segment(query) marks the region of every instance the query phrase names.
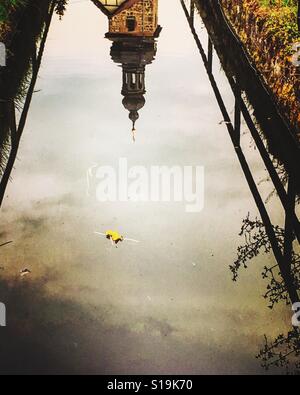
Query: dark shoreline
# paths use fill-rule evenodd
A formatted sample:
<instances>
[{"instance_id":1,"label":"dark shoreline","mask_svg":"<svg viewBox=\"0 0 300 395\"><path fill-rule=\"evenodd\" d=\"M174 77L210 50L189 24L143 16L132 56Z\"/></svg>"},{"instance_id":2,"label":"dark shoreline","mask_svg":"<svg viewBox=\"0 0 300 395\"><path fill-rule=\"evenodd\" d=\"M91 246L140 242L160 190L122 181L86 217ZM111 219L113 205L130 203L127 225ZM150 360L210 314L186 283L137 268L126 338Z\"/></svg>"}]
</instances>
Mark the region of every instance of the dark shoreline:
<instances>
[{"instance_id":1,"label":"dark shoreline","mask_svg":"<svg viewBox=\"0 0 300 395\"><path fill-rule=\"evenodd\" d=\"M275 5L270 8L263 7L260 0L253 0L250 2L243 0L215 0L211 3L220 4L225 18L231 29L238 39L241 46L250 59L252 63L258 71L263 82L272 99L300 144L300 75L299 68L292 64L292 56L293 52L292 47L295 43L300 41L300 36L296 28L296 18L287 13L286 20L284 23L284 15L279 16L278 8ZM287 5L281 9L291 10Z\"/></svg>"},{"instance_id":2,"label":"dark shoreline","mask_svg":"<svg viewBox=\"0 0 300 395\"><path fill-rule=\"evenodd\" d=\"M284 164L287 171L296 173L300 166L300 148L299 143L289 124L288 120L280 112L272 96L262 80L260 74L246 54L237 38L227 22L219 4L212 0L196 0L196 6L206 27L222 65L222 67L228 79L233 79L237 81L242 91L244 91L250 104L253 109L253 114L262 133L267 142L268 148L271 154Z\"/></svg>"}]
</instances>

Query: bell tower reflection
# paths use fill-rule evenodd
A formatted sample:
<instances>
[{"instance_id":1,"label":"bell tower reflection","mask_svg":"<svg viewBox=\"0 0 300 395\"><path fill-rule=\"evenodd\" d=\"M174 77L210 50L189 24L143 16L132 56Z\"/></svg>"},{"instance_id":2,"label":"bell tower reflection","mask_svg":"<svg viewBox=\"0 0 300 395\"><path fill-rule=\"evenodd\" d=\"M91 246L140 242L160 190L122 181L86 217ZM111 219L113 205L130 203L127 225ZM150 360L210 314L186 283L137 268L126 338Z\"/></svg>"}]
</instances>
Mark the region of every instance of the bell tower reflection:
<instances>
[{"instance_id":1,"label":"bell tower reflection","mask_svg":"<svg viewBox=\"0 0 300 395\"><path fill-rule=\"evenodd\" d=\"M139 111L145 106L145 98L144 96L146 92L145 85L145 75L146 65L151 64L155 57L156 51L156 44L154 40L147 41L136 38L129 40L126 38L122 38L118 41L115 37L111 50L111 56L115 63L122 64L123 84L121 93L124 97L122 102L124 106L129 112L129 117L132 122L132 127L133 137L135 140L135 126L139 116Z\"/></svg>"},{"instance_id":2,"label":"bell tower reflection","mask_svg":"<svg viewBox=\"0 0 300 395\"><path fill-rule=\"evenodd\" d=\"M122 102L125 108L129 113L129 118L132 122L132 127L133 139L135 142L136 123L139 118L139 111L144 107L146 90L145 77L146 66L150 64L154 61L157 49L156 40L159 36L161 28L158 24L158 0L91 0L109 17L109 32L104 36L112 41L111 54L112 60L116 63L122 66L122 89L121 93L124 97Z\"/></svg>"}]
</instances>

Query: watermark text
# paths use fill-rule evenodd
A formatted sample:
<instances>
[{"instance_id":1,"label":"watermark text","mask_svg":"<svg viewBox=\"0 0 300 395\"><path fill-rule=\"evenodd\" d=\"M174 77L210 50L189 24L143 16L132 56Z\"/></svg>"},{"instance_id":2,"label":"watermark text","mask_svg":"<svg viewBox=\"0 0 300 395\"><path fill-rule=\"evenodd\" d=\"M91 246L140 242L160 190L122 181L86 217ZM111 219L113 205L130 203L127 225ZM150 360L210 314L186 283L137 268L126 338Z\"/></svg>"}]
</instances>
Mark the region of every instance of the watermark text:
<instances>
[{"instance_id":1,"label":"watermark text","mask_svg":"<svg viewBox=\"0 0 300 395\"><path fill-rule=\"evenodd\" d=\"M1 303L0 304L0 327L5 327L6 325L6 308L5 304Z\"/></svg>"},{"instance_id":2,"label":"watermark text","mask_svg":"<svg viewBox=\"0 0 300 395\"><path fill-rule=\"evenodd\" d=\"M296 43L295 43L292 48L294 52L292 56L292 64L296 67L300 67L300 42Z\"/></svg>"},{"instance_id":3,"label":"watermark text","mask_svg":"<svg viewBox=\"0 0 300 395\"><path fill-rule=\"evenodd\" d=\"M0 67L5 67L6 65L6 48L4 43L0 42Z\"/></svg>"},{"instance_id":4,"label":"watermark text","mask_svg":"<svg viewBox=\"0 0 300 395\"><path fill-rule=\"evenodd\" d=\"M196 213L201 212L204 207L204 182L205 175L203 166L180 166L176 165L171 167L165 166L133 166L129 168L127 158L120 158L117 167L95 165L88 169L87 175L88 191L88 195L95 195L98 201L105 202L184 202L186 213Z\"/></svg>"},{"instance_id":5,"label":"watermark text","mask_svg":"<svg viewBox=\"0 0 300 395\"><path fill-rule=\"evenodd\" d=\"M296 327L300 327L300 302L298 302L293 304L292 309L295 313L292 318L292 325Z\"/></svg>"}]
</instances>

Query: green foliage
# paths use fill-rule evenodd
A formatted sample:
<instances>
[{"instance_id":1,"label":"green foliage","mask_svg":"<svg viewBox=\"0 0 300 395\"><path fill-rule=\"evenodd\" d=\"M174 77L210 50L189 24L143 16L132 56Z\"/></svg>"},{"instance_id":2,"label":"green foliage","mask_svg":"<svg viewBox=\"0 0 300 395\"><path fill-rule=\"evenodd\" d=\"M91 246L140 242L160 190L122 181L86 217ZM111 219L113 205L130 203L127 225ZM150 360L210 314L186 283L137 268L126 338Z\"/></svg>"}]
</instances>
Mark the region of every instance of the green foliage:
<instances>
[{"instance_id":1,"label":"green foliage","mask_svg":"<svg viewBox=\"0 0 300 395\"><path fill-rule=\"evenodd\" d=\"M274 36L280 36L282 41L287 43L296 39L299 38L299 33L298 29L297 20L298 0L260 0L261 4L269 14L267 26L270 33Z\"/></svg>"},{"instance_id":2,"label":"green foliage","mask_svg":"<svg viewBox=\"0 0 300 395\"><path fill-rule=\"evenodd\" d=\"M6 21L10 12L15 9L22 6L26 3L26 0L1 0L0 7L0 23Z\"/></svg>"},{"instance_id":3,"label":"green foliage","mask_svg":"<svg viewBox=\"0 0 300 395\"><path fill-rule=\"evenodd\" d=\"M297 0L260 0L261 4L264 6L269 6L286 7L296 7L297 5Z\"/></svg>"}]
</instances>

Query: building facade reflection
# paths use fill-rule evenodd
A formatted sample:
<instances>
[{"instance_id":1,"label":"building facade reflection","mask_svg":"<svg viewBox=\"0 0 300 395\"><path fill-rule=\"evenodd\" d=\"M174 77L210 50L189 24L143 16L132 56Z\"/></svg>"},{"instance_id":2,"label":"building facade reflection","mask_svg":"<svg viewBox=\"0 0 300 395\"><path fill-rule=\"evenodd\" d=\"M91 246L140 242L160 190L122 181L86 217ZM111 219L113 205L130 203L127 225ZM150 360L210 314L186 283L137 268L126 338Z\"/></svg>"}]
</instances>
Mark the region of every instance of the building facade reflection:
<instances>
[{"instance_id":1,"label":"building facade reflection","mask_svg":"<svg viewBox=\"0 0 300 395\"><path fill-rule=\"evenodd\" d=\"M124 97L122 102L124 106L129 112L129 118L132 122L132 129L133 139L135 142L136 122L139 117L139 111L145 106L145 97L146 89L145 76L146 66L150 64L154 61L157 50L156 40L159 36L161 28L158 24L158 0L129 0L125 1L107 0L91 0L109 17L109 31L105 34L106 38L112 41L111 54L112 60L116 63L122 66L122 89L121 93Z\"/></svg>"}]
</instances>

